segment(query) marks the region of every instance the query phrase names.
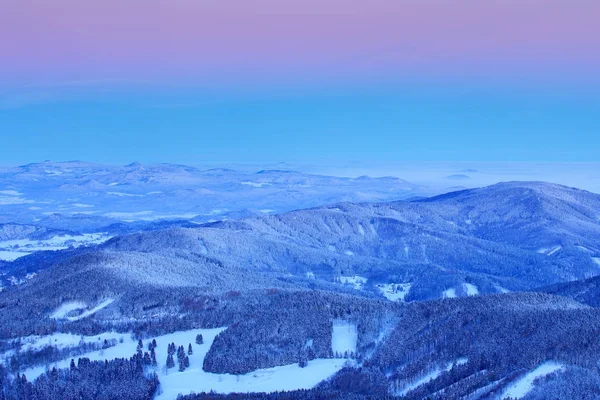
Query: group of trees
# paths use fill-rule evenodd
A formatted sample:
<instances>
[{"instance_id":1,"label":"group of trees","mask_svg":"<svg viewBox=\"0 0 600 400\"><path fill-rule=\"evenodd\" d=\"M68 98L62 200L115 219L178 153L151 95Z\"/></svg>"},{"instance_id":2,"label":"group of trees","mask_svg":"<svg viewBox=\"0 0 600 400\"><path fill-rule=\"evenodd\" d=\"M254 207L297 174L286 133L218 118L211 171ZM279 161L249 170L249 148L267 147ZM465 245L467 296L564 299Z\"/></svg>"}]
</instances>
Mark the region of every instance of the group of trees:
<instances>
[{"instance_id":1,"label":"group of trees","mask_svg":"<svg viewBox=\"0 0 600 400\"><path fill-rule=\"evenodd\" d=\"M174 342L168 345L168 352L166 364L166 368L169 369L175 367L175 363L174 356L176 351L177 355L178 371L182 372L190 366L189 356L193 354L193 350L190 342L188 345L187 355L184 346L177 347Z\"/></svg>"},{"instance_id":2,"label":"group of trees","mask_svg":"<svg viewBox=\"0 0 600 400\"><path fill-rule=\"evenodd\" d=\"M131 400L147 400L153 398L157 390L159 383L157 375L153 373L149 374L145 372L141 359L137 355L127 359L117 359L109 361L92 361L87 358L81 358L76 362L72 360L70 368L58 369L54 368L46 372L32 382L28 381L25 375L12 375L0 364L0 399L5 400L78 400L82 399L97 400L110 400L114 399Z\"/></svg>"}]
</instances>

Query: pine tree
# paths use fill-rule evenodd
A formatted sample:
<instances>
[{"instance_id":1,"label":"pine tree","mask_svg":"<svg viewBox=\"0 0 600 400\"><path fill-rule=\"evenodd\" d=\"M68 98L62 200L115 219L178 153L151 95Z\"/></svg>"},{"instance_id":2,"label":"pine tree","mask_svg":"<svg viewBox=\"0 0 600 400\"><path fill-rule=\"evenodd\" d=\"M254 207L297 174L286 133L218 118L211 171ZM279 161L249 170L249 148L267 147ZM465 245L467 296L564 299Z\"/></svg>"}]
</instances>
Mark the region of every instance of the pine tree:
<instances>
[{"instance_id":1,"label":"pine tree","mask_svg":"<svg viewBox=\"0 0 600 400\"><path fill-rule=\"evenodd\" d=\"M191 343L189 343L188 348L188 353L186 354L191 355L193 354L193 351Z\"/></svg>"},{"instance_id":2,"label":"pine tree","mask_svg":"<svg viewBox=\"0 0 600 400\"><path fill-rule=\"evenodd\" d=\"M175 365L175 364L172 353L171 355L170 353L167 358L166 366L169 370L169 368L173 368Z\"/></svg>"},{"instance_id":3,"label":"pine tree","mask_svg":"<svg viewBox=\"0 0 600 400\"><path fill-rule=\"evenodd\" d=\"M196 344L201 345L205 342L203 342L203 338L202 334L198 334L196 337Z\"/></svg>"},{"instance_id":4,"label":"pine tree","mask_svg":"<svg viewBox=\"0 0 600 400\"><path fill-rule=\"evenodd\" d=\"M153 366L157 366L157 363L155 349L153 348L150 355L151 357L151 363Z\"/></svg>"},{"instance_id":5,"label":"pine tree","mask_svg":"<svg viewBox=\"0 0 600 400\"><path fill-rule=\"evenodd\" d=\"M185 356L184 360L184 364L185 368L188 368L190 365L190 361L188 356Z\"/></svg>"}]
</instances>

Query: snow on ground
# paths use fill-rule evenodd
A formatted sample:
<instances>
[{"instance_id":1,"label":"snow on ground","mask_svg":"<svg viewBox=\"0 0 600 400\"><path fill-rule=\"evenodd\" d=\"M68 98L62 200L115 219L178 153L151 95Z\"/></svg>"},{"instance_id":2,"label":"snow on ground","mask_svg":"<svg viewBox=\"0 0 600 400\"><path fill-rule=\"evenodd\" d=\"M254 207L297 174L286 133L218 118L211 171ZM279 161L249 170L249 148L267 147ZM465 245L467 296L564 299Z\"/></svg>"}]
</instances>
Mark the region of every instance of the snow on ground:
<instances>
[{"instance_id":1,"label":"snow on ground","mask_svg":"<svg viewBox=\"0 0 600 400\"><path fill-rule=\"evenodd\" d=\"M301 389L309 389L332 376L351 361L340 359L316 359L308 362L306 367L302 368L295 364L257 370L243 375L219 374L205 373L201 368L202 364L200 360L194 360L194 354L190 358L190 367L183 372L170 372L165 376L159 375L162 392L154 400L175 400L179 393L184 394L214 391L218 393L239 393L289 391Z\"/></svg>"},{"instance_id":2,"label":"snow on ground","mask_svg":"<svg viewBox=\"0 0 600 400\"><path fill-rule=\"evenodd\" d=\"M600 257L593 257L592 259L596 264L600 266Z\"/></svg>"},{"instance_id":3,"label":"snow on ground","mask_svg":"<svg viewBox=\"0 0 600 400\"><path fill-rule=\"evenodd\" d=\"M540 254L544 254L548 256L552 256L553 255L562 249L562 246L559 245L552 248L542 248L537 251Z\"/></svg>"},{"instance_id":4,"label":"snow on ground","mask_svg":"<svg viewBox=\"0 0 600 400\"><path fill-rule=\"evenodd\" d=\"M73 302L64 304L57 309L52 316L52 318L57 319L66 319L70 321L78 321L91 315L99 311L113 303L116 299L106 299L95 307L88 310L83 311L81 314L73 316L66 316L69 312L82 309L87 307L84 303L78 302Z\"/></svg>"},{"instance_id":5,"label":"snow on ground","mask_svg":"<svg viewBox=\"0 0 600 400\"><path fill-rule=\"evenodd\" d=\"M503 287L498 285L494 285L495 288L501 293L508 293L511 292L507 289Z\"/></svg>"},{"instance_id":6,"label":"snow on ground","mask_svg":"<svg viewBox=\"0 0 600 400\"><path fill-rule=\"evenodd\" d=\"M584 246L578 245L576 247L581 250L588 253L593 253L594 251Z\"/></svg>"},{"instance_id":7,"label":"snow on ground","mask_svg":"<svg viewBox=\"0 0 600 400\"><path fill-rule=\"evenodd\" d=\"M87 307L85 303L77 301L70 302L64 303L60 306L51 314L50 318L57 319L61 319L66 317L66 315L72 311L83 309Z\"/></svg>"},{"instance_id":8,"label":"snow on ground","mask_svg":"<svg viewBox=\"0 0 600 400\"><path fill-rule=\"evenodd\" d=\"M387 284L378 284L376 285L379 290L388 300L395 301L404 301L405 296L408 294L412 285L411 283L389 283Z\"/></svg>"},{"instance_id":9,"label":"snow on ground","mask_svg":"<svg viewBox=\"0 0 600 400\"><path fill-rule=\"evenodd\" d=\"M77 335L65 333L57 333L50 335L40 336L34 335L20 338L22 345L22 351L35 351L40 350L47 346L54 346L63 349L78 346L81 342L90 343L95 343L102 344L104 340L126 341L131 339L129 334L110 332L92 336ZM45 367L41 366L28 369L28 378L32 377L35 378L45 371Z\"/></svg>"},{"instance_id":10,"label":"snow on ground","mask_svg":"<svg viewBox=\"0 0 600 400\"><path fill-rule=\"evenodd\" d=\"M340 276L339 279L340 283L353 286L355 290L362 290L362 289L364 285L368 280L367 278L356 275L354 276Z\"/></svg>"},{"instance_id":11,"label":"snow on ground","mask_svg":"<svg viewBox=\"0 0 600 400\"><path fill-rule=\"evenodd\" d=\"M60 235L44 240L21 239L4 241L0 242L0 258L9 261L25 256L37 251L42 251L63 250L72 247L78 247L88 245L100 244L112 238L106 233L88 233L74 236L68 235Z\"/></svg>"},{"instance_id":12,"label":"snow on ground","mask_svg":"<svg viewBox=\"0 0 600 400\"><path fill-rule=\"evenodd\" d=\"M468 283L464 283L463 285L466 292L468 296L475 296L479 294L479 290L478 289L475 285Z\"/></svg>"},{"instance_id":13,"label":"snow on ground","mask_svg":"<svg viewBox=\"0 0 600 400\"><path fill-rule=\"evenodd\" d=\"M5 261L13 261L21 257L31 254L30 252L18 251L1 251L0 249L0 260Z\"/></svg>"},{"instance_id":14,"label":"snow on ground","mask_svg":"<svg viewBox=\"0 0 600 400\"><path fill-rule=\"evenodd\" d=\"M445 298L457 298L456 291L454 288L451 288L444 291L443 290L442 297Z\"/></svg>"},{"instance_id":15,"label":"snow on ground","mask_svg":"<svg viewBox=\"0 0 600 400\"><path fill-rule=\"evenodd\" d=\"M356 352L357 340L357 328L355 324L344 320L333 320L332 343L332 349L333 353L343 356L345 352L351 353Z\"/></svg>"},{"instance_id":16,"label":"snow on ground","mask_svg":"<svg viewBox=\"0 0 600 400\"><path fill-rule=\"evenodd\" d=\"M360 235L364 236L365 234L364 227L363 229L362 225L359 224L358 227L358 231Z\"/></svg>"},{"instance_id":17,"label":"snow on ground","mask_svg":"<svg viewBox=\"0 0 600 400\"><path fill-rule=\"evenodd\" d=\"M460 358L453 363L449 363L443 368L437 367L423 376L417 379L410 383L402 389L397 391L395 395L401 396L405 396L409 392L424 384L436 379L440 376L443 371L450 371L454 364L459 365L465 364L469 360L466 358Z\"/></svg>"},{"instance_id":18,"label":"snow on ground","mask_svg":"<svg viewBox=\"0 0 600 400\"><path fill-rule=\"evenodd\" d=\"M525 375L508 388L501 397L501 399L509 398L514 399L520 399L533 389L535 379L541 377L542 377L563 369L564 365L552 361L548 361L540 365L536 368Z\"/></svg>"},{"instance_id":19,"label":"snow on ground","mask_svg":"<svg viewBox=\"0 0 600 400\"><path fill-rule=\"evenodd\" d=\"M349 256L354 256L354 252L350 251L351 250L347 250L343 252L345 253L344 254L348 255Z\"/></svg>"},{"instance_id":20,"label":"snow on ground","mask_svg":"<svg viewBox=\"0 0 600 400\"><path fill-rule=\"evenodd\" d=\"M179 393L186 394L193 392L202 392L233 393L289 391L300 389L309 389L338 372L345 365L352 362L345 359L317 359L309 361L305 369L296 364L257 370L243 375L213 374L202 370L204 359L214 340L225 328L199 329L177 332L157 337L156 355L158 363L157 371L161 390L155 400L175 400ZM84 337L90 341L94 340L115 339L121 341L116 346L82 355L75 358L87 357L93 360L109 360L117 358L131 357L136 351L137 341L127 334L108 333L92 337ZM176 367L166 370L167 346L173 342L178 346L183 345L187 351L188 344L192 344L193 354L189 356L191 366L181 373ZM65 347L76 345L81 339L80 335L56 334L50 337L36 338L33 342L39 346L45 343L58 343ZM45 372L45 366L26 369L25 374L30 381ZM70 358L51 365L60 368L69 368ZM202 334L204 342L201 346L195 343L196 334ZM147 345L150 340L144 340L144 351L147 351Z\"/></svg>"}]
</instances>

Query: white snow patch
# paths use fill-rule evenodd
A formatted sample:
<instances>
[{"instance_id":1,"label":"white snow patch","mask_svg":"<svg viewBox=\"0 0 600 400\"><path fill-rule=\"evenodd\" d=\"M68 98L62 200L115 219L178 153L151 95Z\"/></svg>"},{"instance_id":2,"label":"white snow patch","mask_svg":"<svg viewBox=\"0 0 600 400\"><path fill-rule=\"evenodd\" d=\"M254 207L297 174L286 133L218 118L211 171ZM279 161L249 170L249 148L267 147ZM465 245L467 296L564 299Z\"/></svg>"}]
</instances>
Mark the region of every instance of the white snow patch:
<instances>
[{"instance_id":1,"label":"white snow patch","mask_svg":"<svg viewBox=\"0 0 600 400\"><path fill-rule=\"evenodd\" d=\"M364 236L365 234L364 227L363 229L362 225L359 224L358 227L358 231L360 235Z\"/></svg>"},{"instance_id":2,"label":"white snow patch","mask_svg":"<svg viewBox=\"0 0 600 400\"><path fill-rule=\"evenodd\" d=\"M74 301L65 303L60 306L50 317L54 319L66 319L70 321L76 321L87 317L106 307L115 301L112 299L106 299L92 309L86 310L87 306L85 303L78 301ZM74 316L68 316L69 313L78 310L85 310L78 315Z\"/></svg>"},{"instance_id":3,"label":"white snow patch","mask_svg":"<svg viewBox=\"0 0 600 400\"><path fill-rule=\"evenodd\" d=\"M306 277L310 279L315 279L315 275L314 273L309 271L310 272L306 272Z\"/></svg>"},{"instance_id":4,"label":"white snow patch","mask_svg":"<svg viewBox=\"0 0 600 400\"><path fill-rule=\"evenodd\" d=\"M475 296L479 294L479 290L478 289L475 285L468 283L464 283L464 288L468 296Z\"/></svg>"},{"instance_id":5,"label":"white snow patch","mask_svg":"<svg viewBox=\"0 0 600 400\"><path fill-rule=\"evenodd\" d=\"M271 209L260 209L262 210L258 210L262 213L267 214L275 212L275 210Z\"/></svg>"},{"instance_id":6,"label":"white snow patch","mask_svg":"<svg viewBox=\"0 0 600 400\"><path fill-rule=\"evenodd\" d=\"M72 247L78 247L88 245L100 244L112 238L106 233L91 233L73 236L69 235L59 235L46 240L41 240L21 239L5 241L0 242L0 254L3 252L5 257L15 259L32 253L38 251L45 251L63 250Z\"/></svg>"},{"instance_id":7,"label":"white snow patch","mask_svg":"<svg viewBox=\"0 0 600 400\"><path fill-rule=\"evenodd\" d=\"M550 256L556 253L562 249L562 246L557 246L555 247L548 252L547 255Z\"/></svg>"},{"instance_id":8,"label":"white snow patch","mask_svg":"<svg viewBox=\"0 0 600 400\"><path fill-rule=\"evenodd\" d=\"M335 374L347 364L351 364L349 360L339 359L316 359L308 362L306 367L302 368L295 364L256 370L242 375L220 374L205 373L202 369L202 362L196 358L194 353L190 358L190 367L183 372L177 372L175 366L168 375L158 375L161 383L162 393L154 399L159 400L173 400L180 394L188 394L192 392L208 392L212 391L225 394L232 393L240 393L288 391L312 388Z\"/></svg>"},{"instance_id":9,"label":"white snow patch","mask_svg":"<svg viewBox=\"0 0 600 400\"><path fill-rule=\"evenodd\" d=\"M332 245L328 245L328 250L330 251L334 251L334 252L336 251L336 247Z\"/></svg>"},{"instance_id":10,"label":"white snow patch","mask_svg":"<svg viewBox=\"0 0 600 400\"><path fill-rule=\"evenodd\" d=\"M465 222L467 225L471 225L472 224L472 220L468 219L469 220L465 220Z\"/></svg>"},{"instance_id":11,"label":"white snow patch","mask_svg":"<svg viewBox=\"0 0 600 400\"><path fill-rule=\"evenodd\" d=\"M364 285L368 280L367 278L356 275L354 276L340 276L339 279L340 283L341 283L345 285L352 285L356 290L360 290L362 289Z\"/></svg>"},{"instance_id":12,"label":"white snow patch","mask_svg":"<svg viewBox=\"0 0 600 400\"><path fill-rule=\"evenodd\" d=\"M576 247L581 250L585 252L591 253L595 252L594 251L584 246L578 245Z\"/></svg>"},{"instance_id":13,"label":"white snow patch","mask_svg":"<svg viewBox=\"0 0 600 400\"><path fill-rule=\"evenodd\" d=\"M354 252L350 251L351 250L347 250L343 252L345 253L344 254L348 255L349 256L354 256Z\"/></svg>"},{"instance_id":14,"label":"white snow patch","mask_svg":"<svg viewBox=\"0 0 600 400\"><path fill-rule=\"evenodd\" d=\"M70 321L75 321L80 320L89 316L106 307L114 302L114 299L107 299L102 302L95 307L91 309L87 310L80 314L76 316L69 316L65 318Z\"/></svg>"},{"instance_id":15,"label":"white snow patch","mask_svg":"<svg viewBox=\"0 0 600 400\"><path fill-rule=\"evenodd\" d=\"M512 398L520 399L522 398L533 389L535 379L542 377L563 369L564 365L552 361L548 361L540 365L536 368L525 375L507 389L501 397L501 399Z\"/></svg>"},{"instance_id":16,"label":"white snow patch","mask_svg":"<svg viewBox=\"0 0 600 400\"><path fill-rule=\"evenodd\" d=\"M542 248L537 251L540 254L544 254L548 256L551 256L556 253L562 249L562 246L559 245L551 248Z\"/></svg>"},{"instance_id":17,"label":"white snow patch","mask_svg":"<svg viewBox=\"0 0 600 400\"><path fill-rule=\"evenodd\" d=\"M157 371L162 391L155 399L160 400L174 400L179 393L188 394L195 392L239 393L288 391L300 389L309 389L333 375L346 365L353 362L343 359L316 359L308 362L306 367L302 368L295 364L257 370L243 375L219 374L208 373L202 370L205 357L217 335L226 328L199 329L177 332L157 337L156 357L158 362ZM131 357L136 352L137 342L129 335L106 333L92 337L86 337L64 334L55 334L50 337L38 338L33 342L40 348L47 344L59 345L59 347L75 346L82 340L87 342L117 339L123 342L106 349L81 355L76 358L86 357L92 360L108 360ZM191 366L181 373L176 367L167 370L165 364L167 356L167 345L173 343L186 347L191 343L193 348L193 354L189 356ZM46 371L46 365L27 369L24 373L29 380L33 380ZM71 358L67 358L47 367L68 368ZM203 345L196 345L195 340L196 334L202 334L204 341ZM149 339L144 342L146 352ZM33 336L23 340L31 342Z\"/></svg>"},{"instance_id":18,"label":"white snow patch","mask_svg":"<svg viewBox=\"0 0 600 400\"><path fill-rule=\"evenodd\" d=\"M94 205L79 203L75 203L71 206L78 208L93 208L94 206Z\"/></svg>"},{"instance_id":19,"label":"white snow patch","mask_svg":"<svg viewBox=\"0 0 600 400\"><path fill-rule=\"evenodd\" d=\"M346 353L355 353L357 345L357 328L355 324L344 320L333 320L332 343L332 349L333 353L342 356Z\"/></svg>"},{"instance_id":20,"label":"white snow patch","mask_svg":"<svg viewBox=\"0 0 600 400\"><path fill-rule=\"evenodd\" d=\"M404 299L409 292L412 285L412 283L388 283L386 284L376 284L377 287L380 291L388 300L395 301L404 301Z\"/></svg>"},{"instance_id":21,"label":"white snow patch","mask_svg":"<svg viewBox=\"0 0 600 400\"><path fill-rule=\"evenodd\" d=\"M445 298L457 298L456 291L454 288L451 288L444 291L443 290L442 297Z\"/></svg>"},{"instance_id":22,"label":"white snow patch","mask_svg":"<svg viewBox=\"0 0 600 400\"><path fill-rule=\"evenodd\" d=\"M507 289L503 287L498 285L494 285L495 288L501 293L508 293L511 292Z\"/></svg>"},{"instance_id":23,"label":"white snow patch","mask_svg":"<svg viewBox=\"0 0 600 400\"><path fill-rule=\"evenodd\" d=\"M67 314L73 311L78 310L84 309L88 306L84 303L79 301L73 301L71 302L64 303L60 306L51 314L50 318L56 319L60 319L65 318Z\"/></svg>"},{"instance_id":24,"label":"white snow patch","mask_svg":"<svg viewBox=\"0 0 600 400\"><path fill-rule=\"evenodd\" d=\"M596 264L600 266L600 257L592 257L592 259Z\"/></svg>"}]
</instances>

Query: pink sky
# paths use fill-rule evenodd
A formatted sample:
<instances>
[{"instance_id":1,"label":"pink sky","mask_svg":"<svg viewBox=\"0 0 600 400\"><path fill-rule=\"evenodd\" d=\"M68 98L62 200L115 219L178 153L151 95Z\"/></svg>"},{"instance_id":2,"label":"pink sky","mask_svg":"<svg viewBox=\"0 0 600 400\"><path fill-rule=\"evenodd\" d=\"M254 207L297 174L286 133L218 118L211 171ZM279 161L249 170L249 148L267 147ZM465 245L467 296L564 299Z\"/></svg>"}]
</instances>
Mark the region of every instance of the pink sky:
<instances>
[{"instance_id":1,"label":"pink sky","mask_svg":"<svg viewBox=\"0 0 600 400\"><path fill-rule=\"evenodd\" d=\"M517 76L523 78L546 76L554 79L594 77L600 69L600 1L594 0L358 0L136 0L20 0L4 3L0 12L0 82L45 82L108 79L178 83L188 81L263 79L291 77L365 79L381 76Z\"/></svg>"}]
</instances>

